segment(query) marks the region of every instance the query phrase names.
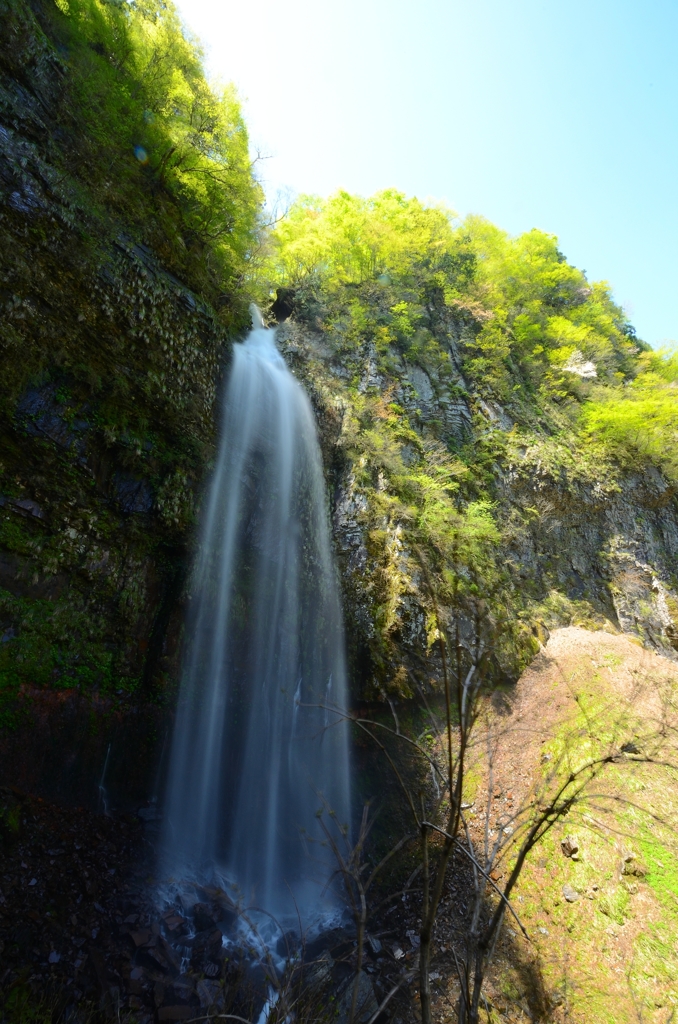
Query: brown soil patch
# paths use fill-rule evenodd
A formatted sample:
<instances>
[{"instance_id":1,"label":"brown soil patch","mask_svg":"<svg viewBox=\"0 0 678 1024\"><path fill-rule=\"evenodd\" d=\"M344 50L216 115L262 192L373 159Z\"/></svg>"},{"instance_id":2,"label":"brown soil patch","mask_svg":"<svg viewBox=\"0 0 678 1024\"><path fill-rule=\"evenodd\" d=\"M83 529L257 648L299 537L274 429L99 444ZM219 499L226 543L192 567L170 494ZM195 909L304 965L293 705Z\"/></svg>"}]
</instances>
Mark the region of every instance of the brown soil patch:
<instances>
[{"instance_id":1,"label":"brown soil patch","mask_svg":"<svg viewBox=\"0 0 678 1024\"><path fill-rule=\"evenodd\" d=\"M492 701L494 711L501 725L497 738L494 777L496 788L513 793L513 802L517 806L526 798L534 782L544 744L575 715L582 691L591 692L593 686L596 696L628 704L645 719L658 724L664 714L661 682L678 684L678 664L644 648L625 635L590 631L576 626L553 631L547 644L523 674L511 695L496 694Z\"/></svg>"}]
</instances>

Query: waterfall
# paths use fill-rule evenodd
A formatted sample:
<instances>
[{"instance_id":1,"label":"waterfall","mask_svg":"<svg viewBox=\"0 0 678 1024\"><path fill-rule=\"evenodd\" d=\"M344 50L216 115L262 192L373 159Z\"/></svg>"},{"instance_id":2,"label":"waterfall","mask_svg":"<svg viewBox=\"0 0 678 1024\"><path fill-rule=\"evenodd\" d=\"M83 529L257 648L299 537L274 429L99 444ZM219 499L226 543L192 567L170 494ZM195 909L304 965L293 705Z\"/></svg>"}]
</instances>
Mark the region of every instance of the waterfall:
<instances>
[{"instance_id":1,"label":"waterfall","mask_svg":"<svg viewBox=\"0 0 678 1024\"><path fill-rule=\"evenodd\" d=\"M255 306L252 330L242 345L237 343L224 397L223 419L217 461L203 510L199 547L191 583L186 648L169 772L163 845L166 873L178 878L223 878L236 887L245 906L255 906L283 920L300 914L305 925L317 918L322 908L337 906L340 883L331 880L337 866L318 817L342 844L350 816L348 733L346 722L333 709L347 707L342 616L331 544L323 474L314 418L307 395L288 369L275 344L275 331L266 329Z\"/></svg>"}]
</instances>

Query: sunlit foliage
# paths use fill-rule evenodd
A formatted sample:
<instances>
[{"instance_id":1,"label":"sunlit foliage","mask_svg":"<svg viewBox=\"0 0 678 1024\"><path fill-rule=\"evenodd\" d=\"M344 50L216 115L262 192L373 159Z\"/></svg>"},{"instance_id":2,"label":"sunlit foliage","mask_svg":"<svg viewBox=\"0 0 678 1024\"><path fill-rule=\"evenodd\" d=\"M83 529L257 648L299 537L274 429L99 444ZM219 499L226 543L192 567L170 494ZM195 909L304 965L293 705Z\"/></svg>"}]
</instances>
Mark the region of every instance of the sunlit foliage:
<instances>
[{"instance_id":1,"label":"sunlit foliage","mask_svg":"<svg viewBox=\"0 0 678 1024\"><path fill-rule=\"evenodd\" d=\"M88 145L88 154L76 151L73 159L87 162L78 171L96 191L102 207L142 229L145 240L163 260L215 299L241 281L253 245L262 192L252 173L247 132L233 86L212 87L205 78L200 47L185 34L171 0L122 0L113 4L99 0L60 0L53 26L63 40L71 99L70 114L78 119L77 140Z\"/></svg>"},{"instance_id":2,"label":"sunlit foliage","mask_svg":"<svg viewBox=\"0 0 678 1024\"><path fill-rule=\"evenodd\" d=\"M579 368L591 364L592 375L610 381L630 374L638 344L622 310L613 302L607 284L589 284L584 273L566 262L553 236L535 229L515 238L475 215L460 223L450 211L388 189L366 200L341 191L327 199L300 197L274 232L271 256L264 271L272 282L290 287L322 287L327 293L375 282L401 289L387 323L382 319L382 327L401 339L411 339L424 323L414 298L402 290L417 289L419 304L435 305L439 311L471 317L475 326L465 352L465 369L481 391L507 402L521 387L532 393L542 388L545 398L559 400L582 397L587 387Z\"/></svg>"},{"instance_id":3,"label":"sunlit foliage","mask_svg":"<svg viewBox=\"0 0 678 1024\"><path fill-rule=\"evenodd\" d=\"M326 200L310 196L301 197L293 206L274 234L274 252L269 271L281 284L298 285L314 280L330 288L345 284L359 284L382 277L407 281L421 268L436 276L441 287L449 282L449 271L465 259L468 269L472 263L471 255L459 249L460 232L454 228L451 213L442 207L425 207L417 198L409 198L394 190L386 190L366 199L341 191Z\"/></svg>"},{"instance_id":4,"label":"sunlit foliage","mask_svg":"<svg viewBox=\"0 0 678 1024\"><path fill-rule=\"evenodd\" d=\"M672 482L678 484L678 353L646 352L639 358L640 369L637 375L630 383L613 388L597 388L583 411L582 420L585 436L593 443L597 443L609 452L626 468L638 468L648 463L658 466Z\"/></svg>"},{"instance_id":5,"label":"sunlit foliage","mask_svg":"<svg viewBox=\"0 0 678 1024\"><path fill-rule=\"evenodd\" d=\"M556 238L535 229L515 238L481 218L471 216L465 225L476 255L476 271L472 287L474 297L491 310L492 315L477 336L467 365L470 372L498 397L508 400L512 391L523 386L530 390L541 387L545 397L558 400L581 396L582 376L576 371L589 362L597 377L610 380L631 370L638 345L622 311L612 300L608 286L603 283L590 285L583 272L568 264L558 247Z\"/></svg>"}]
</instances>

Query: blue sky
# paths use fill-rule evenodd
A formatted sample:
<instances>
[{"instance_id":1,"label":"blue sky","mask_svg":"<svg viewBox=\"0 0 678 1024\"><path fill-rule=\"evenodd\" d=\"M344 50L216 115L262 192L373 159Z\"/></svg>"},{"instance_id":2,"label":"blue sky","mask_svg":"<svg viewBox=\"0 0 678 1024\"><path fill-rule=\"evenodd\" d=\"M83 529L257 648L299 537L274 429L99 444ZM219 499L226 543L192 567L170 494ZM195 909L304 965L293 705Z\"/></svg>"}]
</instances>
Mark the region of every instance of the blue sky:
<instances>
[{"instance_id":1,"label":"blue sky","mask_svg":"<svg viewBox=\"0 0 678 1024\"><path fill-rule=\"evenodd\" d=\"M514 234L535 226L558 236L563 253L593 280L608 280L641 336L655 346L678 337L678 0L391 0L237 0L180 0L178 6L186 25L203 41L210 75L235 82L242 98L253 147L265 156L257 166L271 199L280 190L328 194L340 187L366 195L387 187L447 203L461 215L478 212Z\"/></svg>"}]
</instances>

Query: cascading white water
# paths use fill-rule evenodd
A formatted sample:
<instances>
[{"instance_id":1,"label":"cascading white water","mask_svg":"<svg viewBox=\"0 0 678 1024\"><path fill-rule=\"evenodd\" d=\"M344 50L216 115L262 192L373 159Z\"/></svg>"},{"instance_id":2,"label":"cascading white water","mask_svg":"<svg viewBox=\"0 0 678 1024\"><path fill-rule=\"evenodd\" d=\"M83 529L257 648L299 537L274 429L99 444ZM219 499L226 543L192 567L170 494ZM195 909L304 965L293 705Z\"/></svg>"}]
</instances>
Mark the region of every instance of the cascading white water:
<instances>
[{"instance_id":1,"label":"cascading white water","mask_svg":"<svg viewBox=\"0 0 678 1024\"><path fill-rule=\"evenodd\" d=\"M224 399L224 413L218 459L206 502L187 622L187 647L174 736L166 802L164 843L165 871L175 877L205 880L215 873L237 885L245 905L260 907L282 921L300 914L305 927L338 902L328 883L337 866L322 829L318 812L340 842L350 816L348 731L344 720L330 709L347 707L342 617L331 547L323 476L315 423L308 399L276 348L274 331L265 328L258 310L253 306L253 329L243 344L237 345Z\"/></svg>"}]
</instances>

